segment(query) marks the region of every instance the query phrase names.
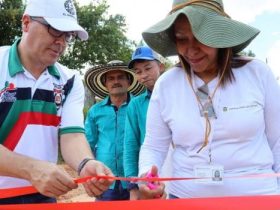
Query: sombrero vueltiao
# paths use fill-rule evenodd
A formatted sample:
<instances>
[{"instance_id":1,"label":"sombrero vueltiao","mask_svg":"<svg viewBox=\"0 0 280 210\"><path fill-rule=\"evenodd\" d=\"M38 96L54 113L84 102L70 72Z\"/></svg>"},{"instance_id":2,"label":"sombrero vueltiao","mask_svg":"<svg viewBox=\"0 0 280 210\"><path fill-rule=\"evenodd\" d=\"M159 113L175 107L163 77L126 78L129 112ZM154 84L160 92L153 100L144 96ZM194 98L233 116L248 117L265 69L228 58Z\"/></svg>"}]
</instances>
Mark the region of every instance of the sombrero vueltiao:
<instances>
[{"instance_id":1,"label":"sombrero vueltiao","mask_svg":"<svg viewBox=\"0 0 280 210\"><path fill-rule=\"evenodd\" d=\"M185 14L190 23L193 34L197 40L207 46L215 48L233 48L233 53L237 53L243 50L260 32L259 30L248 25L231 19L224 11L222 0L174 0L171 12L166 17L166 18L149 28L142 33L143 38L148 45L163 56L168 56L177 55L177 52L175 44L169 34L173 24L177 17L181 14Z\"/></svg>"},{"instance_id":2,"label":"sombrero vueltiao","mask_svg":"<svg viewBox=\"0 0 280 210\"><path fill-rule=\"evenodd\" d=\"M88 88L98 97L102 99L106 97L109 93L106 87L104 86L103 81L103 77L106 73L110 71L119 70L127 72L130 76L129 77L130 81L130 85L128 89L128 91L134 95L138 95L139 94L144 90L144 86L139 83L135 77L135 75L133 71L129 69L128 68L122 61L112 61L105 65L94 66L96 67L94 67L89 69L85 74L85 82Z\"/></svg>"}]
</instances>

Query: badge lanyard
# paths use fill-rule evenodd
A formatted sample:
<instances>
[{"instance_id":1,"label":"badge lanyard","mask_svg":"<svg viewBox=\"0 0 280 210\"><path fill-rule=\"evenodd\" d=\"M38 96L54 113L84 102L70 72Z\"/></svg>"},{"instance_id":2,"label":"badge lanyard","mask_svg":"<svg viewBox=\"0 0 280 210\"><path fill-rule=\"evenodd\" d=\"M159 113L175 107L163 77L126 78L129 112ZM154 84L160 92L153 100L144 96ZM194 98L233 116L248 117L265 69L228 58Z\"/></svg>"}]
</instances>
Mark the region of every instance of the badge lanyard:
<instances>
[{"instance_id":1,"label":"badge lanyard","mask_svg":"<svg viewBox=\"0 0 280 210\"><path fill-rule=\"evenodd\" d=\"M185 63L182 57L183 56L179 56L180 62L183 68L186 72L187 81L188 81L192 89L197 101L199 106L203 112L203 116L205 119L205 128L204 141L202 145L198 151L196 152L198 153L205 147L207 146L209 142L209 138L211 131L211 122L210 122L208 110L205 110L205 104L204 107L194 88L190 75L187 73ZM225 71L226 69L226 65L225 65L221 75L220 74L219 80L212 94L210 96L208 93L208 97L205 103L206 105L208 104L212 104L213 107L213 105L212 100L219 86L221 85L222 79L224 76ZM209 160L212 161L211 154L211 149L210 151ZM229 51L227 51L227 60L228 62L229 55ZM192 71L191 71L192 73L194 72Z\"/></svg>"},{"instance_id":2,"label":"badge lanyard","mask_svg":"<svg viewBox=\"0 0 280 210\"><path fill-rule=\"evenodd\" d=\"M183 58L180 55L179 58L181 62L183 68L186 72L187 81L188 81L190 85L198 103L198 106L201 108L203 116L205 119L205 126L204 141L202 145L198 151L196 152L198 153L208 145L209 148L208 153L209 157L209 161L208 165L195 165L194 167L194 171L195 177L203 178L201 179L197 179L196 183L204 184L208 184L212 185L223 184L223 174L224 170L223 166L215 164L212 164L212 156L211 145L209 145L209 138L212 133L213 136L213 132L211 132L211 124L208 111L209 111L209 107L213 107L213 104L212 99L213 99L218 88L221 85L222 81L226 68L227 65L225 65L222 72L220 76L217 84L212 94L210 95L208 90L208 96L204 104L203 104L194 88L191 78L187 71ZM227 60L226 60L228 63L229 55L229 51L227 51ZM191 69L191 73L194 74L194 73ZM194 78L193 76L192 74L192 78ZM214 112L214 107L213 110Z\"/></svg>"},{"instance_id":3,"label":"badge lanyard","mask_svg":"<svg viewBox=\"0 0 280 210\"><path fill-rule=\"evenodd\" d=\"M212 128L211 127L211 123L208 110L207 111L207 107L212 106L213 106L212 98L213 98L221 82L221 77L219 80L212 94L210 96L209 93L207 99L204 104L202 102L195 90L193 84L189 75L187 74L186 73L187 78L195 96L199 106L203 113L203 116L205 120L205 127L204 140L203 144L197 152L198 153L205 147L208 145L209 141L209 137L211 133ZM209 159L211 163L211 149L209 149Z\"/></svg>"}]
</instances>

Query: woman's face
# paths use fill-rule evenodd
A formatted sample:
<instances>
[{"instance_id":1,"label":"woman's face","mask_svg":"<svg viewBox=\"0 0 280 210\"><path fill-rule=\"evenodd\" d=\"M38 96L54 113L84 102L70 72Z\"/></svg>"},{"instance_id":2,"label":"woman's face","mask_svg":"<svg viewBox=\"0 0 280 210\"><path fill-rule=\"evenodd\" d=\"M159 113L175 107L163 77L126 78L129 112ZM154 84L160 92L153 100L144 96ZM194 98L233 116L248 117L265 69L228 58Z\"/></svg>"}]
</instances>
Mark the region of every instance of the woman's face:
<instances>
[{"instance_id":1,"label":"woman's face","mask_svg":"<svg viewBox=\"0 0 280 210\"><path fill-rule=\"evenodd\" d=\"M188 62L191 68L197 75L201 77L208 76L216 76L218 71L217 70L218 53L218 49L206 46L198 41L194 36L192 32L190 24L187 18L183 15L178 17L174 24L174 35L178 53L180 55Z\"/></svg>"}]
</instances>

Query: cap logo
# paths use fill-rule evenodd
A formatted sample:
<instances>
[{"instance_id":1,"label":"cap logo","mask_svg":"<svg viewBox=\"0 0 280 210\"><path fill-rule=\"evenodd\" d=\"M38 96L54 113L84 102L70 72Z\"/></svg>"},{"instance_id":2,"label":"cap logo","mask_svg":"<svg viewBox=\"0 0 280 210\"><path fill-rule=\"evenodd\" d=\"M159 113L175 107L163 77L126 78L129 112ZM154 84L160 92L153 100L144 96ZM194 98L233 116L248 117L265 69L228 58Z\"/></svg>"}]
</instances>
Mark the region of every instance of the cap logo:
<instances>
[{"instance_id":1,"label":"cap logo","mask_svg":"<svg viewBox=\"0 0 280 210\"><path fill-rule=\"evenodd\" d=\"M142 50L143 49L139 48L137 49L136 49L135 53L135 57L137 55L141 55L142 54Z\"/></svg>"},{"instance_id":2,"label":"cap logo","mask_svg":"<svg viewBox=\"0 0 280 210\"><path fill-rule=\"evenodd\" d=\"M67 0L66 2L65 0L64 6L66 11L72 16L76 16L76 13L74 5L72 1L73 0Z\"/></svg>"}]
</instances>

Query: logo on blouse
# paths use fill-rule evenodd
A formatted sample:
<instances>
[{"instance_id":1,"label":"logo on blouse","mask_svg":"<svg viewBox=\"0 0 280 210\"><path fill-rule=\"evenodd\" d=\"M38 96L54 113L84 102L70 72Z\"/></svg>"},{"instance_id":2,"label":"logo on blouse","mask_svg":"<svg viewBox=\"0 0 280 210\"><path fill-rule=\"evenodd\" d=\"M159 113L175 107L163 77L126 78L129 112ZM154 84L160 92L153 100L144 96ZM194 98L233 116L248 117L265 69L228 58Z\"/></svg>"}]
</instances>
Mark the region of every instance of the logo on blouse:
<instances>
[{"instance_id":1,"label":"logo on blouse","mask_svg":"<svg viewBox=\"0 0 280 210\"><path fill-rule=\"evenodd\" d=\"M16 94L15 89L16 91L15 85L12 83L7 82L6 81L5 86L1 91L0 89L0 103L7 102L15 102L16 100Z\"/></svg>"},{"instance_id":2,"label":"logo on blouse","mask_svg":"<svg viewBox=\"0 0 280 210\"><path fill-rule=\"evenodd\" d=\"M250 109L254 108L258 106L257 104L253 104L249 105L245 105L233 107L223 107L223 112L234 111L236 111L246 109Z\"/></svg>"}]
</instances>

